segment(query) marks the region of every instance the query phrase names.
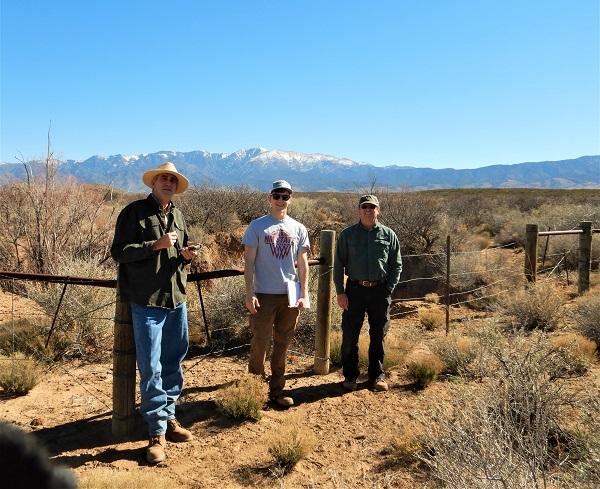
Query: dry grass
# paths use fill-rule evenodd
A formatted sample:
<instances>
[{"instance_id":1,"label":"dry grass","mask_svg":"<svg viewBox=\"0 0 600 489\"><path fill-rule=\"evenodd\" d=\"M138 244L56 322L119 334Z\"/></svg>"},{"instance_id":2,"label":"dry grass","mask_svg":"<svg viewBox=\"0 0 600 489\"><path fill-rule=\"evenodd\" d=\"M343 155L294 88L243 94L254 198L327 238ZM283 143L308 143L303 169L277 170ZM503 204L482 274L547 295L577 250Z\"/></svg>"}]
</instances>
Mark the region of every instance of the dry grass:
<instances>
[{"instance_id":1,"label":"dry grass","mask_svg":"<svg viewBox=\"0 0 600 489\"><path fill-rule=\"evenodd\" d=\"M594 357L597 347L595 342L577 334L569 333L552 338L551 343L553 348L561 357L564 362L565 375L582 375L587 372Z\"/></svg>"},{"instance_id":2,"label":"dry grass","mask_svg":"<svg viewBox=\"0 0 600 489\"><path fill-rule=\"evenodd\" d=\"M38 365L35 361L20 354L16 354L12 358L0 357L0 363L2 367L0 371L0 387L7 393L17 395L25 395L38 383L41 375L41 371Z\"/></svg>"},{"instance_id":3,"label":"dry grass","mask_svg":"<svg viewBox=\"0 0 600 489\"><path fill-rule=\"evenodd\" d=\"M597 346L600 346L600 291L597 289L593 289L584 296L582 297L577 306L575 317L579 331L585 336L596 343Z\"/></svg>"},{"instance_id":4,"label":"dry grass","mask_svg":"<svg viewBox=\"0 0 600 489\"><path fill-rule=\"evenodd\" d=\"M403 466L411 466L420 462L420 458L422 457L424 448L423 443L423 435L422 430L417 430L412 426L402 426L389 442L382 452L383 455L387 456L387 462L391 465L396 467Z\"/></svg>"},{"instance_id":5,"label":"dry grass","mask_svg":"<svg viewBox=\"0 0 600 489\"><path fill-rule=\"evenodd\" d=\"M509 349L497 350L498 359L502 367L491 385L482 393L473 391L459 396L451 410L439 408L434 415L435 429L430 428L423 459L430 467L436 477L450 487L488 488L547 487L546 483L556 480L556 474L571 457L565 446L557 452L550 442L554 439L559 439L563 431L561 425L568 418L560 411L571 399L555 375L557 359L545 335L539 334L528 337L515 337Z\"/></svg>"},{"instance_id":6,"label":"dry grass","mask_svg":"<svg viewBox=\"0 0 600 489\"><path fill-rule=\"evenodd\" d=\"M437 355L430 353L417 353L411 357L407 364L408 374L416 389L423 389L436 380L439 373L444 369L444 365L442 361Z\"/></svg>"},{"instance_id":7,"label":"dry grass","mask_svg":"<svg viewBox=\"0 0 600 489\"><path fill-rule=\"evenodd\" d=\"M139 471L122 471L109 468L96 468L85 472L79 476L79 489L145 489L149 488L156 489L169 489L174 487L174 481L168 479L154 471L149 472Z\"/></svg>"},{"instance_id":8,"label":"dry grass","mask_svg":"<svg viewBox=\"0 0 600 489\"><path fill-rule=\"evenodd\" d=\"M499 312L504 315L505 323L514 330L529 331L535 330L552 331L558 328L564 316L563 306L566 301L563 291L551 282L545 281L530 285L525 289L517 289L511 294L505 294L499 304Z\"/></svg>"},{"instance_id":9,"label":"dry grass","mask_svg":"<svg viewBox=\"0 0 600 489\"><path fill-rule=\"evenodd\" d=\"M275 465L277 468L286 473L292 470L300 460L304 459L313 449L316 442L316 438L313 432L305 425L304 421L300 415L288 416L284 424L280 425L276 431L268 435L266 442L269 454L273 457Z\"/></svg>"},{"instance_id":10,"label":"dry grass","mask_svg":"<svg viewBox=\"0 0 600 489\"><path fill-rule=\"evenodd\" d=\"M440 309L426 309L428 310L419 311L419 322L424 329L428 331L433 331L440 328L444 325L445 319L445 313Z\"/></svg>"},{"instance_id":11,"label":"dry grass","mask_svg":"<svg viewBox=\"0 0 600 489\"><path fill-rule=\"evenodd\" d=\"M439 339L433 347L433 351L440 357L444 365L443 373L456 376L466 376L470 375L470 366L477 356L477 351L475 343L472 338L458 335L451 335L447 337Z\"/></svg>"},{"instance_id":12,"label":"dry grass","mask_svg":"<svg viewBox=\"0 0 600 489\"><path fill-rule=\"evenodd\" d=\"M385 341L385 352L383 366L384 370L388 371L402 365L407 354L414 346L414 343L404 338L388 336ZM342 365L342 354L341 350L342 344L342 332L339 330L332 330L330 337L330 359L333 365ZM369 361L368 352L370 339L368 335L361 335L359 339L359 369L364 370L368 368Z\"/></svg>"},{"instance_id":13,"label":"dry grass","mask_svg":"<svg viewBox=\"0 0 600 489\"><path fill-rule=\"evenodd\" d=\"M425 301L435 304L439 304L440 300L440 296L437 293L433 292L431 293L429 293L424 296Z\"/></svg>"},{"instance_id":14,"label":"dry grass","mask_svg":"<svg viewBox=\"0 0 600 489\"><path fill-rule=\"evenodd\" d=\"M239 420L259 420L262 416L261 410L267 401L268 397L267 390L267 386L263 379L259 376L248 374L233 385L224 388L219 391L216 398L217 405L228 415L234 419Z\"/></svg>"}]
</instances>

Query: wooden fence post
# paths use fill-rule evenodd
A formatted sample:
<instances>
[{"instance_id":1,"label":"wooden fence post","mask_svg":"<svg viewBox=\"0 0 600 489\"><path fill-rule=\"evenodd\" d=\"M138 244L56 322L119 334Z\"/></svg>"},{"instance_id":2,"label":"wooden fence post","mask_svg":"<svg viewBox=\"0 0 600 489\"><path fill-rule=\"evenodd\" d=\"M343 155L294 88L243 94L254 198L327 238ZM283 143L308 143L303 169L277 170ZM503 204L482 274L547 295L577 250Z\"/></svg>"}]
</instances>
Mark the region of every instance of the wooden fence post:
<instances>
[{"instance_id":1,"label":"wooden fence post","mask_svg":"<svg viewBox=\"0 0 600 489\"><path fill-rule=\"evenodd\" d=\"M446 241L446 273L445 296L445 315L446 335L450 334L449 333L450 327L450 317L449 313L450 301L450 242L450 237L448 234Z\"/></svg>"},{"instance_id":2,"label":"wooden fence post","mask_svg":"<svg viewBox=\"0 0 600 489\"><path fill-rule=\"evenodd\" d=\"M333 268L335 237L335 231L329 230L322 230L320 234L320 252L321 256L324 260L319 267L319 273L317 303L317 314L315 338L314 373L324 375L329 373L330 340L333 278Z\"/></svg>"},{"instance_id":3,"label":"wooden fence post","mask_svg":"<svg viewBox=\"0 0 600 489\"><path fill-rule=\"evenodd\" d=\"M589 290L590 284L591 253L592 239L592 221L580 221L580 227L583 231L579 236L579 255L578 270L579 274L578 285L578 292L580 295Z\"/></svg>"},{"instance_id":4,"label":"wooden fence post","mask_svg":"<svg viewBox=\"0 0 600 489\"><path fill-rule=\"evenodd\" d=\"M524 250L525 252L525 262L524 267L526 279L530 282L536 282L537 262L537 252L538 230L538 224L526 224L526 238Z\"/></svg>"},{"instance_id":5,"label":"wooden fence post","mask_svg":"<svg viewBox=\"0 0 600 489\"><path fill-rule=\"evenodd\" d=\"M135 425L135 417L136 367L135 346L131 316L130 303L122 301L117 284L114 332L113 357L113 400L112 433L116 436L126 436L133 433Z\"/></svg>"}]
</instances>

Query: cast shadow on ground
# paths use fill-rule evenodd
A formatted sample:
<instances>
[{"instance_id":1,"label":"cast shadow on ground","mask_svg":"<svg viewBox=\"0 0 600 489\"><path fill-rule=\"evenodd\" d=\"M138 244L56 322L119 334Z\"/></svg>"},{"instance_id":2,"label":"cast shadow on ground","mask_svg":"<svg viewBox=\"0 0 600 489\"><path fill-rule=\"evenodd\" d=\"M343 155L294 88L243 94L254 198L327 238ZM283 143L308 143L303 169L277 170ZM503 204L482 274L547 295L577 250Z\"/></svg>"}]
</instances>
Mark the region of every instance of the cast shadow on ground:
<instances>
[{"instance_id":1,"label":"cast shadow on ground","mask_svg":"<svg viewBox=\"0 0 600 489\"><path fill-rule=\"evenodd\" d=\"M146 446L126 449L121 450L111 447L97 454L93 454L87 453L75 455L61 455L53 458L54 462L68 466L71 468L76 468L91 462L97 462L109 464L119 461L127 460L137 462L139 466L148 465L145 459L145 452Z\"/></svg>"},{"instance_id":2,"label":"cast shadow on ground","mask_svg":"<svg viewBox=\"0 0 600 489\"><path fill-rule=\"evenodd\" d=\"M289 389L286 388L285 395L292 397L296 406L303 404L316 402L326 398L340 397L346 393L340 382L336 381L335 382L325 383L312 386L306 386Z\"/></svg>"}]
</instances>

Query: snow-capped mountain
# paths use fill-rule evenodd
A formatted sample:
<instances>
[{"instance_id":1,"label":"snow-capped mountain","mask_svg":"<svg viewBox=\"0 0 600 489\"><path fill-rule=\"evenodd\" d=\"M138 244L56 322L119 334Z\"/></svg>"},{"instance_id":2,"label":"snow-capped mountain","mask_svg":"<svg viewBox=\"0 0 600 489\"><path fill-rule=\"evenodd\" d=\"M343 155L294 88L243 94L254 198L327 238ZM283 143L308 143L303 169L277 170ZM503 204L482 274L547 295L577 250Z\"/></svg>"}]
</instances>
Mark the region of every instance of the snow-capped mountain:
<instances>
[{"instance_id":1,"label":"snow-capped mountain","mask_svg":"<svg viewBox=\"0 0 600 489\"><path fill-rule=\"evenodd\" d=\"M476 187L596 188L600 188L600 156L584 156L577 159L508 165L496 165L464 170L420 168L394 165L381 167L323 154L310 154L261 148L253 148L230 153L210 153L206 151L179 152L167 151L136 155L94 156L82 161L67 160L59 164L59 174L73 176L82 182L108 184L130 191L146 190L141 181L141 173L170 160L194 185L208 182L218 185L235 185L246 184L259 189L268 189L272 181L283 178L291 182L295 189L307 191L334 190L340 191L364 188L374 181L379 186L386 186L393 189L410 187L418 189ZM23 166L19 164L0 164L0 179L25 177Z\"/></svg>"}]
</instances>

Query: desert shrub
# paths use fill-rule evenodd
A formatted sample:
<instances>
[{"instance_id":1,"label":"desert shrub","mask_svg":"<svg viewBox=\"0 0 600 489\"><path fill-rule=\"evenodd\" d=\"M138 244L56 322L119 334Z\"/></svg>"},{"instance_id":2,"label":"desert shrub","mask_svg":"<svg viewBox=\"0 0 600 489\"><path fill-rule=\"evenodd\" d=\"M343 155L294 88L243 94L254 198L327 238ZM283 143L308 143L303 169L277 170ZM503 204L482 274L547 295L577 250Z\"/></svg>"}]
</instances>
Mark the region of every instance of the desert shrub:
<instances>
[{"instance_id":1,"label":"desert shrub","mask_svg":"<svg viewBox=\"0 0 600 489\"><path fill-rule=\"evenodd\" d=\"M600 294L592 291L581 298L578 304L574 315L579 331L585 336L596 343L596 345L600 347Z\"/></svg>"},{"instance_id":2,"label":"desert shrub","mask_svg":"<svg viewBox=\"0 0 600 489\"><path fill-rule=\"evenodd\" d=\"M224 348L234 347L248 343L252 335L249 326L249 314L244 305L245 291L244 278L240 276L215 279L203 284L203 295L211 339L214 344Z\"/></svg>"},{"instance_id":3,"label":"desert shrub","mask_svg":"<svg viewBox=\"0 0 600 489\"><path fill-rule=\"evenodd\" d=\"M217 395L216 400L217 405L229 416L236 420L259 420L262 416L261 410L267 401L267 387L262 377L250 374L248 374L232 385L222 388Z\"/></svg>"},{"instance_id":4,"label":"desert shrub","mask_svg":"<svg viewBox=\"0 0 600 489\"><path fill-rule=\"evenodd\" d=\"M595 342L577 334L570 333L552 338L551 343L554 350L561 356L564 363L564 372L560 373L563 375L582 375L586 373L593 359L597 347Z\"/></svg>"},{"instance_id":5,"label":"desert shrub","mask_svg":"<svg viewBox=\"0 0 600 489\"><path fill-rule=\"evenodd\" d=\"M96 467L92 470L88 470L79 475L79 483L78 487L81 489L144 489L150 487L157 489L168 489L174 486L174 482L166 477L155 472L131 471L116 470L113 468Z\"/></svg>"},{"instance_id":6,"label":"desert shrub","mask_svg":"<svg viewBox=\"0 0 600 489\"><path fill-rule=\"evenodd\" d=\"M274 459L275 465L285 473L291 471L299 461L305 458L313 449L316 442L316 438L314 434L305 424L303 419L299 416L293 416L288 418L284 424L278 427L276 431L268 436L267 444L269 453Z\"/></svg>"},{"instance_id":7,"label":"desert shrub","mask_svg":"<svg viewBox=\"0 0 600 489\"><path fill-rule=\"evenodd\" d=\"M68 285L61 305L52 338L55 357L80 358L88 360L99 360L107 357L111 352L115 307L115 289L80 285ZM84 277L113 279L116 271L111 267L98 267L97 263L66 257L53 264L55 273L76 277ZM28 296L38 302L50 318L55 314L63 289L63 284L43 284L35 282L26 282Z\"/></svg>"},{"instance_id":8,"label":"desert shrub","mask_svg":"<svg viewBox=\"0 0 600 489\"><path fill-rule=\"evenodd\" d=\"M204 184L190 188L181 196L179 204L185 216L188 225L200 227L210 234L232 231L238 227L247 224L252 220L265 214L268 208L266 192L259 192L247 186L225 187L204 183Z\"/></svg>"},{"instance_id":9,"label":"desert shrub","mask_svg":"<svg viewBox=\"0 0 600 489\"><path fill-rule=\"evenodd\" d=\"M572 400L556 379L557 358L545 336L537 334L528 340L522 337L514 338L512 349L496 351L501 367L494 383L481 394L465 394L455 401L449 417L447 408L438 408L433 418L437 421L435 431L430 429L425 444L426 448L423 459L430 467L436 477L449 487L490 488L549 487L545 485L556 478L554 473L569 459L569 453L554 450L551 441L563 433L561 422L566 419L561 410Z\"/></svg>"},{"instance_id":10,"label":"desert shrub","mask_svg":"<svg viewBox=\"0 0 600 489\"><path fill-rule=\"evenodd\" d=\"M429 193L404 190L399 192L380 192L379 197L382 205L381 210L382 221L392 228L396 233L402 246L402 253L409 254L429 253L441 236L439 219L441 214L441 209L439 199Z\"/></svg>"},{"instance_id":11,"label":"desert shrub","mask_svg":"<svg viewBox=\"0 0 600 489\"><path fill-rule=\"evenodd\" d=\"M15 354L12 358L0 357L0 361L2 364L2 370L0 370L0 386L6 393L18 395L25 395L38 383L41 375L41 371L37 363L32 359L20 354Z\"/></svg>"},{"instance_id":12,"label":"desert shrub","mask_svg":"<svg viewBox=\"0 0 600 489\"><path fill-rule=\"evenodd\" d=\"M416 389L423 389L436 380L439 373L443 370L444 366L441 360L437 355L429 353L422 353L412 357L407 364L408 376L413 382Z\"/></svg>"},{"instance_id":13,"label":"desert shrub","mask_svg":"<svg viewBox=\"0 0 600 489\"><path fill-rule=\"evenodd\" d=\"M425 295L425 301L435 304L439 304L440 300L440 296L436 293L429 293Z\"/></svg>"},{"instance_id":14,"label":"desert shrub","mask_svg":"<svg viewBox=\"0 0 600 489\"><path fill-rule=\"evenodd\" d=\"M401 426L382 451L382 455L386 455L388 464L394 466L410 466L416 463L419 463L422 456L424 448L423 444L422 433L413 427Z\"/></svg>"},{"instance_id":15,"label":"desert shrub","mask_svg":"<svg viewBox=\"0 0 600 489\"><path fill-rule=\"evenodd\" d=\"M424 329L428 331L433 331L440 328L444 325L445 317L444 312L439 309L426 309L428 310L419 311L419 322Z\"/></svg>"},{"instance_id":16,"label":"desert shrub","mask_svg":"<svg viewBox=\"0 0 600 489\"><path fill-rule=\"evenodd\" d=\"M477 355L475 342L471 338L457 335L452 335L437 341L432 350L439 356L444 365L442 373L457 376L466 376L470 375L470 366Z\"/></svg>"},{"instance_id":17,"label":"desert shrub","mask_svg":"<svg viewBox=\"0 0 600 489\"><path fill-rule=\"evenodd\" d=\"M529 331L538 329L548 331L555 330L559 325L563 317L564 296L558 287L547 281L533 284L524 289L517 289L511 293L503 295L498 306L499 312L504 315L506 324L514 329Z\"/></svg>"}]
</instances>

